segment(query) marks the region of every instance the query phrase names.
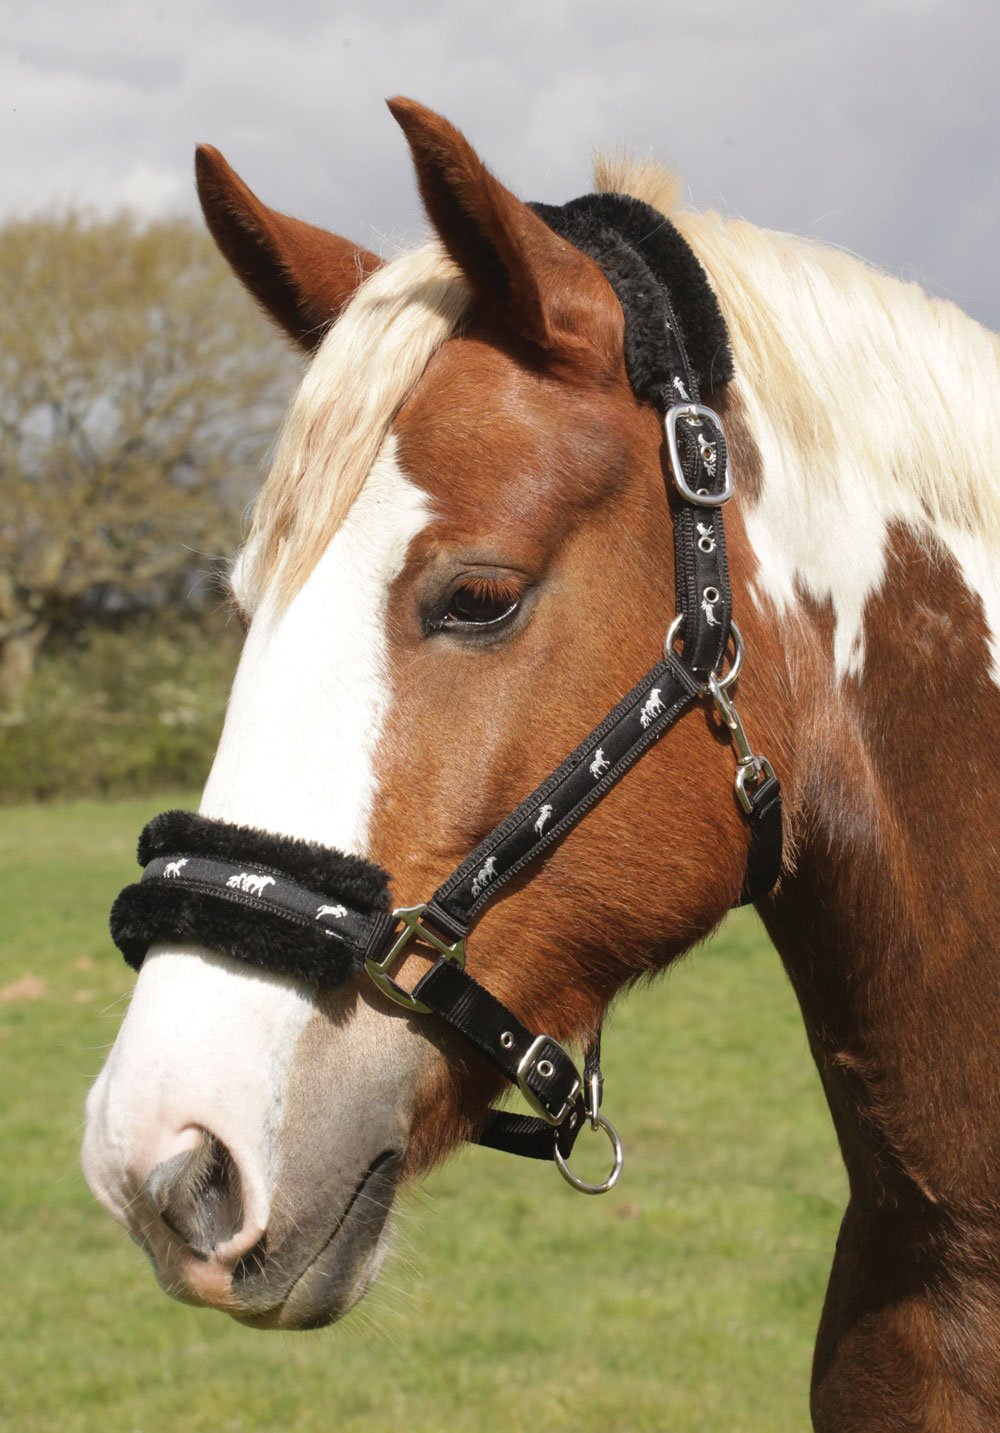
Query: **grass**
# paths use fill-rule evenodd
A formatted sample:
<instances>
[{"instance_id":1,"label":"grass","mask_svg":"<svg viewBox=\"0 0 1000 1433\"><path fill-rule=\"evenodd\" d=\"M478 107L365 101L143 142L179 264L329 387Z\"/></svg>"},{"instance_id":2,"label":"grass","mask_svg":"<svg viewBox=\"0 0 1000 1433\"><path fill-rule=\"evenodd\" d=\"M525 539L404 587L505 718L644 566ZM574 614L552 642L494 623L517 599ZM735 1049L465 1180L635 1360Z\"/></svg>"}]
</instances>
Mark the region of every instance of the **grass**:
<instances>
[{"instance_id":1,"label":"grass","mask_svg":"<svg viewBox=\"0 0 1000 1433\"><path fill-rule=\"evenodd\" d=\"M287 1429L344 1433L525 1433L529 1430L676 1430L680 1433L797 1433L806 1427L810 1351L846 1187L796 1007L775 955L751 912L733 915L719 935L651 989L637 992L618 1008L606 1036L607 1111L624 1133L627 1165L621 1186L601 1200L576 1196L551 1169L471 1149L438 1171L403 1207L401 1252L381 1288L339 1329L302 1335L253 1333L220 1316L170 1303L158 1290L140 1254L92 1201L77 1167L83 1096L114 1035L132 979L105 934L109 899L132 874L135 833L162 799L0 810L0 1240L4 1296L0 1321L0 1426L22 1433L242 1433Z\"/></svg>"}]
</instances>

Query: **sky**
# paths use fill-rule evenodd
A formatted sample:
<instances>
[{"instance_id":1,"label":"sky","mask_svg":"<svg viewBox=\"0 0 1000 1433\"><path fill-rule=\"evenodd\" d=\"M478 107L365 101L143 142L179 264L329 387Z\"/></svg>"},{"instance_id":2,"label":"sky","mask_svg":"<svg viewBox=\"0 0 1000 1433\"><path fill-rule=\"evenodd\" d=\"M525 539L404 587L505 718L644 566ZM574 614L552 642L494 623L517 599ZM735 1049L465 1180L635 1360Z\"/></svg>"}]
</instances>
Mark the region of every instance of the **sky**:
<instances>
[{"instance_id":1,"label":"sky","mask_svg":"<svg viewBox=\"0 0 1000 1433\"><path fill-rule=\"evenodd\" d=\"M100 0L0 0L0 154L0 219L73 204L105 211L126 204L148 214L196 211L191 160L198 141L216 144L266 202L384 251L418 238L424 228L403 139L382 101L405 93L437 109L463 129L492 168L522 197L558 203L589 189L589 158L595 147L656 156L678 168L695 203L841 245L956 302L981 321L1000 328L1000 266L995 262L1000 118L995 97L1000 8L993 0L687 0L367 0L363 5L314 0Z\"/></svg>"}]
</instances>

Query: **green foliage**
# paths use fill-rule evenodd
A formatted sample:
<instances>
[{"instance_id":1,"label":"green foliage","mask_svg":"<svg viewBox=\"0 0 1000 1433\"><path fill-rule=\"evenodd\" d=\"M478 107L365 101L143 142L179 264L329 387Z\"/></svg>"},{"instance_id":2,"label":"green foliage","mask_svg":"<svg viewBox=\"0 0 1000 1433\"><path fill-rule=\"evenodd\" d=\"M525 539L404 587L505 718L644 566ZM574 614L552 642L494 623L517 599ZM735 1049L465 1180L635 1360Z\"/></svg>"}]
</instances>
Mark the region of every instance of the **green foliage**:
<instances>
[{"instance_id":1,"label":"green foliage","mask_svg":"<svg viewBox=\"0 0 1000 1433\"><path fill-rule=\"evenodd\" d=\"M209 620L167 623L151 618L133 620L120 629L90 627L75 641L43 654L27 694L23 719L0 726L0 802L136 793L178 784L200 785L208 771L221 728L228 693L239 652L239 632L234 621L226 625L219 615Z\"/></svg>"},{"instance_id":2,"label":"green foliage","mask_svg":"<svg viewBox=\"0 0 1000 1433\"><path fill-rule=\"evenodd\" d=\"M52 638L110 614L174 605L189 583L192 551L227 550L299 370L299 363L234 279L201 225L183 217L139 221L126 212L106 217L68 213L9 220L0 226L0 551L0 709L17 717L23 710L37 655Z\"/></svg>"},{"instance_id":3,"label":"green foliage","mask_svg":"<svg viewBox=\"0 0 1000 1433\"><path fill-rule=\"evenodd\" d=\"M378 1292L339 1328L319 1334L277 1335L244 1330L222 1316L167 1302L138 1252L92 1201L78 1170L83 1095L113 1039L132 977L109 946L105 917L110 898L134 873L134 834L156 810L192 799L174 794L141 801L0 811L0 985L0 1235L5 1254L0 1425L24 1433L174 1433L326 1433L525 1433L543 1426L556 1432L799 1433L806 1427L810 1353L845 1191L835 1143L792 994L752 912L741 912L667 978L621 1002L606 1037L607 1112L622 1127L627 1161L623 1184L605 1199L584 1199L563 1185L554 1170L485 1151L466 1150L405 1200L398 1252Z\"/></svg>"}]
</instances>

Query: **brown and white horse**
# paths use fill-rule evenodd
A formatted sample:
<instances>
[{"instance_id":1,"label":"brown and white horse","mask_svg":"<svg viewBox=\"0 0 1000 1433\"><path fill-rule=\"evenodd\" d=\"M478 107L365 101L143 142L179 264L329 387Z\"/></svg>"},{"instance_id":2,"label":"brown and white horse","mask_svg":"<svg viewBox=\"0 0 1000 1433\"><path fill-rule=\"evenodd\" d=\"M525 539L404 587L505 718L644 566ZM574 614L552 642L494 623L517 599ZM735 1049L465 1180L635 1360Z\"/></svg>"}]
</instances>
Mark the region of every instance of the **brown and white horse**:
<instances>
[{"instance_id":1,"label":"brown and white horse","mask_svg":"<svg viewBox=\"0 0 1000 1433\"><path fill-rule=\"evenodd\" d=\"M1000 715L1000 414L997 341L958 311L839 252L714 216L679 212L663 171L625 165L598 173L598 184L648 200L670 215L705 267L729 326L737 376L721 402L739 485L727 529L736 608L748 654L739 696L745 720L785 784L788 833L784 879L761 911L797 993L849 1172L850 1194L816 1349L812 1413L818 1430L995 1429L1000 1425L1000 827L994 774ZM265 208L212 149L198 153L199 186L209 226L239 277L312 357L231 582L249 631L202 811L368 856L392 872L397 904L420 902L654 663L673 612L674 584L659 416L633 398L623 363L623 313L602 273L491 176L458 131L418 105L393 103L439 240L384 265L349 242ZM392 1193L477 1129L498 1082L468 1049L385 1001L367 980L325 995L202 948L157 947L145 962L118 1039L88 1101L84 1162L93 1192L148 1250L164 1288L262 1327L308 1327L343 1315L374 1281L384 1257ZM662 968L714 926L740 890L749 838L732 794L733 756L697 706L532 873L511 883L469 941L469 969L533 1028L578 1041L594 1029L613 994L642 973Z\"/></svg>"}]
</instances>

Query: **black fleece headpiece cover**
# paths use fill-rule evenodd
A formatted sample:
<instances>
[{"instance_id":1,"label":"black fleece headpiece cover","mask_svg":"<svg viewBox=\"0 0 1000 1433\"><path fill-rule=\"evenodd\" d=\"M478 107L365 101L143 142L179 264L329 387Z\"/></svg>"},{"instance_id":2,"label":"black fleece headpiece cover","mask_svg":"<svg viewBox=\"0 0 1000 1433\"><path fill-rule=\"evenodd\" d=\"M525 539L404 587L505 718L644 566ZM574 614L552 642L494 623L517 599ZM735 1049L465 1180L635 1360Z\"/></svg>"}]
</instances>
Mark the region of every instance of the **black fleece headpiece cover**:
<instances>
[{"instance_id":1,"label":"black fleece headpiece cover","mask_svg":"<svg viewBox=\"0 0 1000 1433\"><path fill-rule=\"evenodd\" d=\"M677 228L661 213L639 199L615 193L598 193L577 198L560 207L537 202L529 206L553 229L595 260L607 277L621 305L625 320L624 354L631 386L639 400L660 401L670 385L672 336L686 356L703 395L711 393L732 379L733 367L725 321L703 267Z\"/></svg>"}]
</instances>

